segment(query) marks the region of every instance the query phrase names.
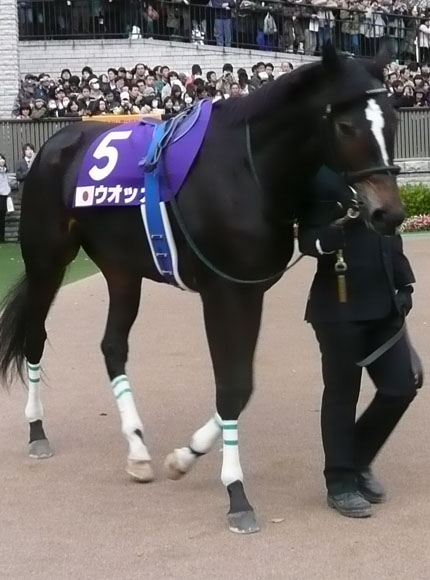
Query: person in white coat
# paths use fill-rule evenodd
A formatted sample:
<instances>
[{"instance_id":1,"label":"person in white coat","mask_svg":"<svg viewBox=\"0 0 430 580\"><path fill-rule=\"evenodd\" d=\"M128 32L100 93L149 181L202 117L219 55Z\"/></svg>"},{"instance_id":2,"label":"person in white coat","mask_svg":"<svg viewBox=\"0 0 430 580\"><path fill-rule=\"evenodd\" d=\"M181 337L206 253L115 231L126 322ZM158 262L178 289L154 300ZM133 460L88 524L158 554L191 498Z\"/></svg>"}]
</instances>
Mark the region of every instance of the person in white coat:
<instances>
[{"instance_id":1,"label":"person in white coat","mask_svg":"<svg viewBox=\"0 0 430 580\"><path fill-rule=\"evenodd\" d=\"M6 214L8 210L8 204L7 200L11 192L11 188L9 182L5 156L0 153L0 243L3 243L5 240L5 222Z\"/></svg>"}]
</instances>

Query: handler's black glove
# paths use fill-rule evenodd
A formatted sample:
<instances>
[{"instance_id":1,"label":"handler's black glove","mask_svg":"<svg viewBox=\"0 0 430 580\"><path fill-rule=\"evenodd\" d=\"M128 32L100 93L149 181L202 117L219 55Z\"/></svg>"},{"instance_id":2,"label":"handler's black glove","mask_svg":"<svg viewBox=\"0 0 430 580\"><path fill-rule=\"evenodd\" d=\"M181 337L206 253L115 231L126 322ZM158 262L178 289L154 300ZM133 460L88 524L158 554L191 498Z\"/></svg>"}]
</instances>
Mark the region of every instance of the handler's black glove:
<instances>
[{"instance_id":1,"label":"handler's black glove","mask_svg":"<svg viewBox=\"0 0 430 580\"><path fill-rule=\"evenodd\" d=\"M412 299L413 288L410 284L409 286L405 286L399 289L396 296L396 302L399 309L406 316L408 315L411 309L413 304Z\"/></svg>"},{"instance_id":2,"label":"handler's black glove","mask_svg":"<svg viewBox=\"0 0 430 580\"><path fill-rule=\"evenodd\" d=\"M343 227L332 224L324 229L320 234L319 243L321 249L323 253L328 253L336 251L344 246L344 242Z\"/></svg>"}]
</instances>

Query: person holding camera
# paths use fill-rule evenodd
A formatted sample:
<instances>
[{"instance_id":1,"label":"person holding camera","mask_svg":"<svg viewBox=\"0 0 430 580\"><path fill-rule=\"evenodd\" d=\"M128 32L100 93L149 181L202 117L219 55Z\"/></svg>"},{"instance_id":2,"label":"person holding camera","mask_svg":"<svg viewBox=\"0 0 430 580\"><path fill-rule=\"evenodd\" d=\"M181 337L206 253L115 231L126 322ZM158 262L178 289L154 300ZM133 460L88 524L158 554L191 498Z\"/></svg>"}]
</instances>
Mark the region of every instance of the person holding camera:
<instances>
[{"instance_id":1,"label":"person holding camera","mask_svg":"<svg viewBox=\"0 0 430 580\"><path fill-rule=\"evenodd\" d=\"M340 225L337 221L345 216L345 208L350 206L351 193L341 176L326 168L322 168L315 179L306 207L306 216L299 220L298 246L303 254L317 258L317 269L307 303L305 320L311 323L320 347L324 388L321 410L321 425L325 462L324 474L326 483L328 505L344 516L358 518L372 515L372 504L382 503L386 497L385 490L373 474L372 465L376 457L415 397L422 383L422 370L418 357L409 342L404 321L412 307L414 275L408 260L404 254L400 235L382 237L368 228L364 220L359 216ZM376 388L376 395L357 421L356 414L363 368L367 371Z\"/></svg>"},{"instance_id":2,"label":"person holding camera","mask_svg":"<svg viewBox=\"0 0 430 580\"><path fill-rule=\"evenodd\" d=\"M139 114L140 110L138 106L132 104L129 93L125 91L120 94L120 105L114 109L113 113L116 115L132 115Z\"/></svg>"}]
</instances>

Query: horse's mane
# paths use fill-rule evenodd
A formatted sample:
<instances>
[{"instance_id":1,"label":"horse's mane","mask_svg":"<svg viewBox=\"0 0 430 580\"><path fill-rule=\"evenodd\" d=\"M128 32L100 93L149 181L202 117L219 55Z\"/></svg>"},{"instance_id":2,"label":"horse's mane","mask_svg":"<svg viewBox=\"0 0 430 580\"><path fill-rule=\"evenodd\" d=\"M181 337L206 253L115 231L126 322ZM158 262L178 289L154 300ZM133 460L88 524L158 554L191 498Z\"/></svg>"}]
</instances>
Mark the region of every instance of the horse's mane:
<instances>
[{"instance_id":1,"label":"horse's mane","mask_svg":"<svg viewBox=\"0 0 430 580\"><path fill-rule=\"evenodd\" d=\"M233 124L249 121L258 117L264 116L265 114L285 105L288 100L292 105L302 99L305 91L309 94L311 90L315 90L315 83L321 78L322 66L320 62L301 66L290 73L285 74L271 82L267 82L263 87L250 93L246 98L232 98L225 100L220 100L215 103L214 107L222 112L222 118L226 123Z\"/></svg>"},{"instance_id":2,"label":"horse's mane","mask_svg":"<svg viewBox=\"0 0 430 580\"><path fill-rule=\"evenodd\" d=\"M328 103L335 105L351 100L373 86L377 82L381 82L379 66L371 61L366 62L359 59L339 59L331 69L321 61L315 63L303 65L291 72L283 75L274 81L266 83L263 87L251 93L246 98L231 98L225 101L221 100L215 103L215 109L219 109L221 119L228 124L247 122L264 116L282 107L288 107L289 112L293 115L297 112L304 113L306 103L315 110L324 106Z\"/></svg>"}]
</instances>

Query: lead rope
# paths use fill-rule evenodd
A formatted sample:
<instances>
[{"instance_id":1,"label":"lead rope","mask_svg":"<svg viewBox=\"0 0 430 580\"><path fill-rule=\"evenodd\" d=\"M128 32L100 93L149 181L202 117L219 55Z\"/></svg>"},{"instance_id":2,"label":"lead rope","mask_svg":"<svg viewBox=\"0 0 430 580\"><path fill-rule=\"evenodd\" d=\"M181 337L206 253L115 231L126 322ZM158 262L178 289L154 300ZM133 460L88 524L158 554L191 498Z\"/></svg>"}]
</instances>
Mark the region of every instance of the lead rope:
<instances>
[{"instance_id":1,"label":"lead rope","mask_svg":"<svg viewBox=\"0 0 430 580\"><path fill-rule=\"evenodd\" d=\"M276 273L264 278L247 280L234 277L218 268L203 254L196 244L188 231L180 214L177 204L176 199L172 198L170 202L171 208L181 231L189 247L200 261L211 271L222 278L230 282L245 284L258 284L268 282L280 277L287 271L297 264L305 255L301 254L289 265Z\"/></svg>"}]
</instances>

